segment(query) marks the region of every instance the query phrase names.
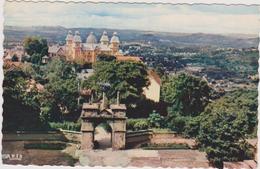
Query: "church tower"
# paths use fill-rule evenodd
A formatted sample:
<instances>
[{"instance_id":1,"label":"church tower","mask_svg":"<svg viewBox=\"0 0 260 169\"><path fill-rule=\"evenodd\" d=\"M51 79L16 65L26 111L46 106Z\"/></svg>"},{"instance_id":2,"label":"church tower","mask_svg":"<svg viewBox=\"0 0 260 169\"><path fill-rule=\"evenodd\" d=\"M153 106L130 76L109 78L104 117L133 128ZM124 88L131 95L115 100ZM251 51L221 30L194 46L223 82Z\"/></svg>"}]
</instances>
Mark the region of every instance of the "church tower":
<instances>
[{"instance_id":1,"label":"church tower","mask_svg":"<svg viewBox=\"0 0 260 169\"><path fill-rule=\"evenodd\" d=\"M109 39L106 31L104 31L100 39L100 43L103 45L107 45L108 47L109 43Z\"/></svg>"},{"instance_id":2,"label":"church tower","mask_svg":"<svg viewBox=\"0 0 260 169\"><path fill-rule=\"evenodd\" d=\"M69 56L70 58L73 52L73 46L72 48L73 42L73 36L71 31L69 31L67 35L65 40L66 40L65 50L65 54L68 60L69 58Z\"/></svg>"},{"instance_id":3,"label":"church tower","mask_svg":"<svg viewBox=\"0 0 260 169\"><path fill-rule=\"evenodd\" d=\"M71 31L69 30L67 35L66 38L66 45L69 47L71 47L73 42L73 36Z\"/></svg>"},{"instance_id":4,"label":"church tower","mask_svg":"<svg viewBox=\"0 0 260 169\"><path fill-rule=\"evenodd\" d=\"M73 58L73 59L81 57L81 41L82 43L80 35L81 34L77 31L76 31L73 39L73 56L72 54Z\"/></svg>"},{"instance_id":5,"label":"church tower","mask_svg":"<svg viewBox=\"0 0 260 169\"><path fill-rule=\"evenodd\" d=\"M114 32L112 37L110 41L111 44L110 45L111 51L112 49L112 54L115 55L118 53L119 49L119 45L120 43L119 38L117 34L117 32Z\"/></svg>"}]
</instances>

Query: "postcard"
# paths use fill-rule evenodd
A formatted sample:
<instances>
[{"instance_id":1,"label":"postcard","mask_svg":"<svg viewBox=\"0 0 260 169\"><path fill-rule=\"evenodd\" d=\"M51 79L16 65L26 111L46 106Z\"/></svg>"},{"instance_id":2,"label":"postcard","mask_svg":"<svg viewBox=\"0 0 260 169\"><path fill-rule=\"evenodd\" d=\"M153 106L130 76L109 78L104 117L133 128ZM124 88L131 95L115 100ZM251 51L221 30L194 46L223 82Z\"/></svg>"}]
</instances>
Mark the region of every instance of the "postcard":
<instances>
[{"instance_id":1,"label":"postcard","mask_svg":"<svg viewBox=\"0 0 260 169\"><path fill-rule=\"evenodd\" d=\"M3 164L16 165L89 166L124 167L168 167L207 168L211 167L222 168L256 168L257 164L258 86L259 33L260 27L259 17L260 5L193 4L167 3L91 2L39 1L41 2L8 0L4 3L3 50L3 88L2 158Z\"/></svg>"}]
</instances>

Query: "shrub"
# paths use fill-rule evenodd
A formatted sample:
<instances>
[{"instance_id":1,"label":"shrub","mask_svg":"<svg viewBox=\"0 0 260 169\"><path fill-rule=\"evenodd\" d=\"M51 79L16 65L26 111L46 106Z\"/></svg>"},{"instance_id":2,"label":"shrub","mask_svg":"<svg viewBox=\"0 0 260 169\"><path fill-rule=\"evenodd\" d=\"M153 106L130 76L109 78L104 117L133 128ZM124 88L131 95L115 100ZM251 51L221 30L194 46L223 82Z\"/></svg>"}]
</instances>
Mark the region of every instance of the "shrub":
<instances>
[{"instance_id":1,"label":"shrub","mask_svg":"<svg viewBox=\"0 0 260 169\"><path fill-rule=\"evenodd\" d=\"M164 117L154 111L152 111L154 112L150 114L148 118L149 126L152 127L156 128L160 128L164 127Z\"/></svg>"},{"instance_id":2,"label":"shrub","mask_svg":"<svg viewBox=\"0 0 260 169\"><path fill-rule=\"evenodd\" d=\"M75 122L77 123L73 122L70 122L66 121L61 123L59 122L50 122L49 124L52 129L60 129L67 130L76 131L80 131L81 127L81 122Z\"/></svg>"},{"instance_id":3,"label":"shrub","mask_svg":"<svg viewBox=\"0 0 260 169\"><path fill-rule=\"evenodd\" d=\"M169 128L173 131L177 132L178 133L182 133L184 130L188 117L183 116L179 115L173 115L175 116L168 117L167 123L168 127Z\"/></svg>"},{"instance_id":4,"label":"shrub","mask_svg":"<svg viewBox=\"0 0 260 169\"><path fill-rule=\"evenodd\" d=\"M127 130L137 131L140 130L145 130L149 128L149 124L147 119L128 119L127 121L126 128L127 126Z\"/></svg>"},{"instance_id":5,"label":"shrub","mask_svg":"<svg viewBox=\"0 0 260 169\"><path fill-rule=\"evenodd\" d=\"M236 112L218 111L220 112L203 113L200 122L200 129L199 134L197 137L197 141L198 145L206 151L209 161L213 163L216 167L223 168L223 161L240 161L251 158L252 153L250 153L250 148L245 139L245 135L248 129L247 120L247 115L240 112Z\"/></svg>"},{"instance_id":6,"label":"shrub","mask_svg":"<svg viewBox=\"0 0 260 169\"><path fill-rule=\"evenodd\" d=\"M195 138L199 133L200 127L200 119L198 115L197 117L195 117L187 119L186 124L185 123L183 134L187 137L191 138Z\"/></svg>"}]
</instances>

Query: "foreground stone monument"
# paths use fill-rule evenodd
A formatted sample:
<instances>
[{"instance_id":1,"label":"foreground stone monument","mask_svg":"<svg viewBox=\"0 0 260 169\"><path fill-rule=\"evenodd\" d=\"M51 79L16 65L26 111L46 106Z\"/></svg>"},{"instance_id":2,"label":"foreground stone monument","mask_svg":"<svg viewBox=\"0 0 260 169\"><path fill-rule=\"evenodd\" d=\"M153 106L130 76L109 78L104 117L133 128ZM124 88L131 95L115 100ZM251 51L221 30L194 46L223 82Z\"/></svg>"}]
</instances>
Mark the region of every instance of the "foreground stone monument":
<instances>
[{"instance_id":1,"label":"foreground stone monument","mask_svg":"<svg viewBox=\"0 0 260 169\"><path fill-rule=\"evenodd\" d=\"M82 134L81 149L84 150L90 150L94 148L94 135L95 127L101 123L106 122L111 126L112 130L112 137L111 135L112 143L112 149L115 150L125 149L126 135L126 107L124 104L120 104L119 101L119 95L118 93L117 99L117 103L115 104L108 105L106 101L106 97L104 92L103 94L103 99L101 103L91 103L93 102L83 104L81 117L82 121L82 125L81 128Z\"/></svg>"}]
</instances>

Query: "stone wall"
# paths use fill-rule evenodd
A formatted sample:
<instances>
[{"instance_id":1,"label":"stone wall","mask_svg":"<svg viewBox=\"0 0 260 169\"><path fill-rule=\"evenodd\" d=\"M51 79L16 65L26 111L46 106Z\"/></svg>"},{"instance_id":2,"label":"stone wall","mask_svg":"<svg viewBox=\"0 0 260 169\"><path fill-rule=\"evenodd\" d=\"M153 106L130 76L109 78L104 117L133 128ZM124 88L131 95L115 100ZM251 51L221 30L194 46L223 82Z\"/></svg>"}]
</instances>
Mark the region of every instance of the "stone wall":
<instances>
[{"instance_id":1,"label":"stone wall","mask_svg":"<svg viewBox=\"0 0 260 169\"><path fill-rule=\"evenodd\" d=\"M2 141L67 141L66 137L64 137L64 136L61 132L57 131L58 132L54 131L56 132L25 132L9 133L5 133L4 132Z\"/></svg>"},{"instance_id":2,"label":"stone wall","mask_svg":"<svg viewBox=\"0 0 260 169\"><path fill-rule=\"evenodd\" d=\"M173 132L162 133L154 132L151 130L144 130L142 131L135 131L127 132L126 135L126 142L127 148L137 148L146 143L159 144L169 144L173 143L180 144L186 144L191 148L195 148L196 144L194 139L187 139L180 136Z\"/></svg>"},{"instance_id":3,"label":"stone wall","mask_svg":"<svg viewBox=\"0 0 260 169\"><path fill-rule=\"evenodd\" d=\"M162 133L158 133L154 132L152 138L151 137L150 143L157 144L171 143L182 144L186 144L191 148L195 148L196 144L195 140L193 139L188 139L184 138L173 132Z\"/></svg>"},{"instance_id":4,"label":"stone wall","mask_svg":"<svg viewBox=\"0 0 260 169\"><path fill-rule=\"evenodd\" d=\"M152 139L153 134L152 130L144 130L142 131L128 131L126 134L126 148L137 148L141 146L141 144L148 143L150 143L151 137Z\"/></svg>"},{"instance_id":5,"label":"stone wall","mask_svg":"<svg viewBox=\"0 0 260 169\"><path fill-rule=\"evenodd\" d=\"M60 130L64 137L69 141L75 143L80 143L82 138L82 132L71 131L67 130Z\"/></svg>"},{"instance_id":6,"label":"stone wall","mask_svg":"<svg viewBox=\"0 0 260 169\"><path fill-rule=\"evenodd\" d=\"M82 135L81 132L70 131L66 130L59 130L61 131L43 132L26 132L8 133L4 133L3 136L3 141L66 141L76 143L80 143Z\"/></svg>"}]
</instances>

